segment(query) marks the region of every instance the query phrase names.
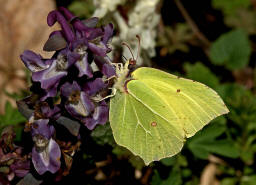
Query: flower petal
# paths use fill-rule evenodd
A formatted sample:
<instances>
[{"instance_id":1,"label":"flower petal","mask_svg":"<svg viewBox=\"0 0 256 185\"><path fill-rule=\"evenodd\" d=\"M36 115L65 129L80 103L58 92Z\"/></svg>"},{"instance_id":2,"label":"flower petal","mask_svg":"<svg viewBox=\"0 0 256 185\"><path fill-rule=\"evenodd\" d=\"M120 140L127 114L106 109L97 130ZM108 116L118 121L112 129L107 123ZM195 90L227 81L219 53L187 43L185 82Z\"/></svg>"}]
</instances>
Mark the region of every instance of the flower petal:
<instances>
[{"instance_id":1,"label":"flower petal","mask_svg":"<svg viewBox=\"0 0 256 185\"><path fill-rule=\"evenodd\" d=\"M57 20L61 26L62 29L66 39L68 40L66 41L72 42L74 40L75 36L72 30L71 29L71 28L64 17L59 11L55 10L49 13L47 18L47 22L49 26L53 26L56 22Z\"/></svg>"},{"instance_id":2,"label":"flower petal","mask_svg":"<svg viewBox=\"0 0 256 185\"><path fill-rule=\"evenodd\" d=\"M20 57L23 62L28 69L32 72L36 72L41 71L49 67L50 65L44 62L41 56L29 50L25 50L27 51L24 51L22 55Z\"/></svg>"},{"instance_id":3,"label":"flower petal","mask_svg":"<svg viewBox=\"0 0 256 185\"><path fill-rule=\"evenodd\" d=\"M115 73L115 68L104 58L99 56L95 56L94 59L94 61L102 73L104 75L108 77L108 78L113 76L117 73Z\"/></svg>"},{"instance_id":4,"label":"flower petal","mask_svg":"<svg viewBox=\"0 0 256 185\"><path fill-rule=\"evenodd\" d=\"M85 53L82 58L75 63L75 65L79 71L79 75L77 76L82 77L84 75L89 76L87 77L91 78L93 77L93 73L91 68L88 62L88 53Z\"/></svg>"},{"instance_id":5,"label":"flower petal","mask_svg":"<svg viewBox=\"0 0 256 185\"><path fill-rule=\"evenodd\" d=\"M32 150L32 161L37 172L41 175L45 173L46 171L50 171L51 173L55 173L59 170L61 163L60 161L61 153L59 146L53 139L50 139L48 146L43 151L39 152L37 150L35 146Z\"/></svg>"},{"instance_id":6,"label":"flower petal","mask_svg":"<svg viewBox=\"0 0 256 185\"><path fill-rule=\"evenodd\" d=\"M73 116L79 119L83 117L89 116L94 109L94 105L88 96L83 92L81 92L80 95L80 97L78 101L73 103L74 102L70 102L65 105L66 110Z\"/></svg>"},{"instance_id":7,"label":"flower petal","mask_svg":"<svg viewBox=\"0 0 256 185\"><path fill-rule=\"evenodd\" d=\"M93 96L94 95L104 88L108 87L107 86L103 81L102 78L96 78L95 80L87 82L83 87L83 91L87 93L89 96Z\"/></svg>"},{"instance_id":8,"label":"flower petal","mask_svg":"<svg viewBox=\"0 0 256 185\"><path fill-rule=\"evenodd\" d=\"M109 24L104 27L104 34L102 42L105 44L107 44L109 40L112 36L113 34L113 30L114 28L112 23Z\"/></svg>"},{"instance_id":9,"label":"flower petal","mask_svg":"<svg viewBox=\"0 0 256 185\"><path fill-rule=\"evenodd\" d=\"M76 91L80 91L81 89L77 82L75 80L72 84L67 82L68 83L63 84L61 87L61 94L66 97L68 98L72 93Z\"/></svg>"},{"instance_id":10,"label":"flower petal","mask_svg":"<svg viewBox=\"0 0 256 185\"><path fill-rule=\"evenodd\" d=\"M60 50L66 47L67 45L67 43L65 39L62 35L60 31L56 31L52 33L49 38L46 42L43 48L44 51L55 51Z\"/></svg>"},{"instance_id":11,"label":"flower petal","mask_svg":"<svg viewBox=\"0 0 256 185\"><path fill-rule=\"evenodd\" d=\"M32 79L33 81L37 81L41 83L41 88L45 89L49 89L49 88L54 86L55 84L59 82L61 78L67 75L67 72L58 69L57 60L54 60L49 68L42 71L37 72L32 74Z\"/></svg>"},{"instance_id":12,"label":"flower petal","mask_svg":"<svg viewBox=\"0 0 256 185\"><path fill-rule=\"evenodd\" d=\"M95 109L95 110L92 117L90 118L88 118L84 119L84 122L87 128L91 130L93 130L97 124L101 124L102 125L106 123L108 121L109 109L105 101L102 101Z\"/></svg>"},{"instance_id":13,"label":"flower petal","mask_svg":"<svg viewBox=\"0 0 256 185\"><path fill-rule=\"evenodd\" d=\"M31 132L32 137L37 137L35 136L39 135L47 139L50 139L52 135L54 132L54 127L48 124L49 120L50 119L38 119L40 120L35 120L33 123L32 127ZM40 142L39 140L38 142Z\"/></svg>"},{"instance_id":14,"label":"flower petal","mask_svg":"<svg viewBox=\"0 0 256 185\"><path fill-rule=\"evenodd\" d=\"M63 7L60 7L59 9L60 11L65 17L73 26L76 29L74 30L81 31L85 31L89 28L83 24L78 18L79 17L74 16L70 11Z\"/></svg>"}]
</instances>

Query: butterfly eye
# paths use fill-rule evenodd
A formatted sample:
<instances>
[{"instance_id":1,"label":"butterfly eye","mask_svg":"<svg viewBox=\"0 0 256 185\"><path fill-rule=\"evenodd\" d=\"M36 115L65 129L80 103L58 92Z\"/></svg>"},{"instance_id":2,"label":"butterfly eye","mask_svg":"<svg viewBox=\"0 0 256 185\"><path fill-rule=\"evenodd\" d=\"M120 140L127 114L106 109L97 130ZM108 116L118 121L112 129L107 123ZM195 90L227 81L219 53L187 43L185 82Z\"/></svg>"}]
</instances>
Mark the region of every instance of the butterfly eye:
<instances>
[{"instance_id":1,"label":"butterfly eye","mask_svg":"<svg viewBox=\"0 0 256 185\"><path fill-rule=\"evenodd\" d=\"M136 60L130 59L129 61L129 65L136 65Z\"/></svg>"}]
</instances>

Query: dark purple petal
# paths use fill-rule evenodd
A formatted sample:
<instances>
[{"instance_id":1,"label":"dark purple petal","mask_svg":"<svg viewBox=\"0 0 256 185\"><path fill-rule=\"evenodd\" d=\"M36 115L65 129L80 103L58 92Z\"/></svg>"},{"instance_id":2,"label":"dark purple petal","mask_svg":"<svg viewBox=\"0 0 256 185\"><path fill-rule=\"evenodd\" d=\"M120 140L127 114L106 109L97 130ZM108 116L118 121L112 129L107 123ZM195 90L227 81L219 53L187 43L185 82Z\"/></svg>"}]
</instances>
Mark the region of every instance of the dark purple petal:
<instances>
[{"instance_id":1,"label":"dark purple petal","mask_svg":"<svg viewBox=\"0 0 256 185\"><path fill-rule=\"evenodd\" d=\"M35 146L32 150L32 161L37 172L41 175L45 173L46 171L50 171L51 173L55 173L59 170L61 163L60 161L61 153L59 146L53 139L50 139L49 142L48 146L45 149L45 150L38 152Z\"/></svg>"},{"instance_id":2,"label":"dark purple petal","mask_svg":"<svg viewBox=\"0 0 256 185\"><path fill-rule=\"evenodd\" d=\"M63 7L60 7L59 10L65 17L73 26L75 29L76 30L81 31L85 31L89 28L83 24L77 17L73 15L70 11Z\"/></svg>"},{"instance_id":3,"label":"dark purple petal","mask_svg":"<svg viewBox=\"0 0 256 185\"><path fill-rule=\"evenodd\" d=\"M74 92L79 91L79 93L81 89L80 87L77 83L77 82L74 81L72 84L68 83L68 82L62 85L61 90L61 94L66 97L68 97Z\"/></svg>"},{"instance_id":4,"label":"dark purple petal","mask_svg":"<svg viewBox=\"0 0 256 185\"><path fill-rule=\"evenodd\" d=\"M86 38L92 42L96 42L94 41L98 40L97 42L101 41L101 40L104 35L104 33L102 29L100 28L90 28L88 31L87 29Z\"/></svg>"},{"instance_id":5,"label":"dark purple petal","mask_svg":"<svg viewBox=\"0 0 256 185\"><path fill-rule=\"evenodd\" d=\"M49 97L55 97L57 94L57 89L58 83L55 83L54 85L45 90L45 92L46 94L40 98L40 101L44 101Z\"/></svg>"},{"instance_id":6,"label":"dark purple petal","mask_svg":"<svg viewBox=\"0 0 256 185\"><path fill-rule=\"evenodd\" d=\"M108 77L108 78L113 76L117 73L115 73L115 68L105 59L104 58L99 56L95 56L94 59L95 63L99 69L102 73L104 75Z\"/></svg>"},{"instance_id":7,"label":"dark purple petal","mask_svg":"<svg viewBox=\"0 0 256 185\"><path fill-rule=\"evenodd\" d=\"M113 33L113 28L114 30L113 24L109 23L111 24L106 25L104 28L104 34L102 42L105 44L107 44L110 38L112 37Z\"/></svg>"},{"instance_id":8,"label":"dark purple petal","mask_svg":"<svg viewBox=\"0 0 256 185\"><path fill-rule=\"evenodd\" d=\"M88 48L96 55L104 57L104 55L105 57L109 49L107 47L104 43L100 41L101 42L95 43L89 42L88 44Z\"/></svg>"},{"instance_id":9,"label":"dark purple petal","mask_svg":"<svg viewBox=\"0 0 256 185\"><path fill-rule=\"evenodd\" d=\"M72 42L74 40L75 36L69 25L64 17L61 13L56 10L53 11L52 11L48 14L47 21L48 25L51 26L55 24L57 20L61 26L62 29L66 39L70 42Z\"/></svg>"},{"instance_id":10,"label":"dark purple petal","mask_svg":"<svg viewBox=\"0 0 256 185\"><path fill-rule=\"evenodd\" d=\"M54 132L54 127L48 124L49 120L47 119L38 119L40 120L35 120L33 123L31 131L31 136L32 134L33 140L37 140L34 142L40 142L39 139L43 139L44 138L49 140L53 134ZM37 138L33 138L35 137L39 136L39 135L43 137L43 138L39 137Z\"/></svg>"},{"instance_id":11,"label":"dark purple petal","mask_svg":"<svg viewBox=\"0 0 256 185\"><path fill-rule=\"evenodd\" d=\"M55 84L59 82L61 78L67 75L67 71L63 71L62 69L58 69L62 67L62 63L57 60L54 60L49 68L42 71L37 72L32 74L32 80L35 81L40 82L41 84L41 88L45 89L49 89L49 88L54 86Z\"/></svg>"},{"instance_id":12,"label":"dark purple petal","mask_svg":"<svg viewBox=\"0 0 256 185\"><path fill-rule=\"evenodd\" d=\"M78 39L72 43L72 47L73 51L81 55L82 54L83 54L87 52L87 48L88 42L86 38L82 38Z\"/></svg>"},{"instance_id":13,"label":"dark purple petal","mask_svg":"<svg viewBox=\"0 0 256 185\"><path fill-rule=\"evenodd\" d=\"M17 160L19 161L15 161L10 167L11 169L15 174L15 175L19 177L23 177L29 172L30 166L30 161L24 160Z\"/></svg>"},{"instance_id":14,"label":"dark purple petal","mask_svg":"<svg viewBox=\"0 0 256 185\"><path fill-rule=\"evenodd\" d=\"M91 114L91 113L94 109L94 105L92 101L90 99L86 93L82 92L80 94L80 98L75 102L70 102L65 105L66 110L73 116L77 118L85 117Z\"/></svg>"},{"instance_id":15,"label":"dark purple petal","mask_svg":"<svg viewBox=\"0 0 256 185\"><path fill-rule=\"evenodd\" d=\"M84 121L87 128L91 130L94 129L97 124L101 124L102 125L106 123L108 121L109 109L106 103L104 102L106 101L102 101L95 109L95 110L92 117L89 118L85 118Z\"/></svg>"},{"instance_id":16,"label":"dark purple petal","mask_svg":"<svg viewBox=\"0 0 256 185\"><path fill-rule=\"evenodd\" d=\"M49 119L51 118L56 120L57 119L60 117L60 113L61 109L57 106L54 106L52 110L48 105L42 105L41 107L41 111L44 116Z\"/></svg>"},{"instance_id":17,"label":"dark purple petal","mask_svg":"<svg viewBox=\"0 0 256 185\"><path fill-rule=\"evenodd\" d=\"M101 90L107 87L107 85L103 82L101 78L96 78L95 80L87 82L83 87L83 91L90 96L92 96L99 92Z\"/></svg>"},{"instance_id":18,"label":"dark purple petal","mask_svg":"<svg viewBox=\"0 0 256 185\"><path fill-rule=\"evenodd\" d=\"M22 61L23 61L25 65L30 71L35 72L41 71L49 67L49 64L45 63L40 55L37 54L29 50L25 50L27 51L24 51L22 55L20 57Z\"/></svg>"},{"instance_id":19,"label":"dark purple petal","mask_svg":"<svg viewBox=\"0 0 256 185\"><path fill-rule=\"evenodd\" d=\"M93 77L93 73L90 65L88 62L88 53L85 53L81 59L76 62L75 65L79 71L79 75L77 76L82 77L84 75L89 76L87 77L91 78Z\"/></svg>"}]
</instances>

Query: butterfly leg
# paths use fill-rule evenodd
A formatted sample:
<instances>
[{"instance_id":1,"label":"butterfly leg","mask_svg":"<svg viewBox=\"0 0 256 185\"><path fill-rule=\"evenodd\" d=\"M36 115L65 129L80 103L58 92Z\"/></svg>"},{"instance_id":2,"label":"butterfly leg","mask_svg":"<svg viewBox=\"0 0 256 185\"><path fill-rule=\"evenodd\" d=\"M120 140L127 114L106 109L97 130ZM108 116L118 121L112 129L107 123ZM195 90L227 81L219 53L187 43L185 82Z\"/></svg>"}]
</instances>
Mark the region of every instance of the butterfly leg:
<instances>
[{"instance_id":1,"label":"butterfly leg","mask_svg":"<svg viewBox=\"0 0 256 185\"><path fill-rule=\"evenodd\" d=\"M104 100L108 98L114 97L116 95L117 89L115 88L108 88L112 90L111 94L103 98L98 99L94 99L94 101L99 102Z\"/></svg>"},{"instance_id":2,"label":"butterfly leg","mask_svg":"<svg viewBox=\"0 0 256 185\"><path fill-rule=\"evenodd\" d=\"M104 82L106 82L112 79L117 79L117 76L115 75L112 76L106 79L103 79Z\"/></svg>"}]
</instances>

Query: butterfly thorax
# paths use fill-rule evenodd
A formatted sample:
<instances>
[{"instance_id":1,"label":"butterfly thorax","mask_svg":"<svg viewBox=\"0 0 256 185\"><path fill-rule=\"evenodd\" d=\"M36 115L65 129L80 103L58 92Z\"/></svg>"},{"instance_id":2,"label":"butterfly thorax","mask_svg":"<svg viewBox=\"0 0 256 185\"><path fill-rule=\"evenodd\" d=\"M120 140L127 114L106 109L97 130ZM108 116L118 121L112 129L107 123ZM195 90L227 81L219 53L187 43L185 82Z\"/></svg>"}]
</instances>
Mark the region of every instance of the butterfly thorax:
<instances>
[{"instance_id":1,"label":"butterfly thorax","mask_svg":"<svg viewBox=\"0 0 256 185\"><path fill-rule=\"evenodd\" d=\"M116 73L117 79L113 87L113 88L118 90L124 93L127 92L126 85L127 81L131 80L130 79L129 75L130 71L128 65L129 67L129 61L130 60L126 61L124 65L122 63L117 65L116 66Z\"/></svg>"}]
</instances>

